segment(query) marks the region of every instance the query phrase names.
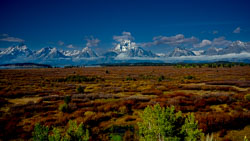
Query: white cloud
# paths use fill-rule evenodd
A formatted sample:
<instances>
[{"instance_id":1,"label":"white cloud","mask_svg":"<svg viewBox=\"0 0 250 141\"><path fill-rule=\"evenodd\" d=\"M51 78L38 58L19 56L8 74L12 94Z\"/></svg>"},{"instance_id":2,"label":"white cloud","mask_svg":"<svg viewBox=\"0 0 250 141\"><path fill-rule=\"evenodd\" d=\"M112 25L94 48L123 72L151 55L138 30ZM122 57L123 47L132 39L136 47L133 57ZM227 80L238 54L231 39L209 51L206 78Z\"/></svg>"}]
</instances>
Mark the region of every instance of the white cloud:
<instances>
[{"instance_id":1,"label":"white cloud","mask_svg":"<svg viewBox=\"0 0 250 141\"><path fill-rule=\"evenodd\" d=\"M233 32L233 33L237 33L236 34L241 32L241 28L239 27L237 27Z\"/></svg>"},{"instance_id":2,"label":"white cloud","mask_svg":"<svg viewBox=\"0 0 250 141\"><path fill-rule=\"evenodd\" d=\"M24 40L19 38L13 37L8 37L7 35L7 37L0 39L0 41L13 42L18 42L19 43L24 42Z\"/></svg>"},{"instance_id":3,"label":"white cloud","mask_svg":"<svg viewBox=\"0 0 250 141\"><path fill-rule=\"evenodd\" d=\"M197 48L200 47L201 48L207 46L209 46L213 43L209 40L205 39L203 40L201 40L203 41L198 44L196 44L193 46Z\"/></svg>"},{"instance_id":4,"label":"white cloud","mask_svg":"<svg viewBox=\"0 0 250 141\"><path fill-rule=\"evenodd\" d=\"M159 45L164 44L174 46L182 45L193 44L194 44L198 42L198 39L197 38L193 36L189 38L184 38L186 37L182 34L176 34L178 35L168 37L166 36L157 36L153 38L153 42L145 43L143 43L140 45L145 46Z\"/></svg>"},{"instance_id":5,"label":"white cloud","mask_svg":"<svg viewBox=\"0 0 250 141\"><path fill-rule=\"evenodd\" d=\"M60 40L59 42L58 40L58 45L63 46L65 43L64 42Z\"/></svg>"},{"instance_id":6,"label":"white cloud","mask_svg":"<svg viewBox=\"0 0 250 141\"><path fill-rule=\"evenodd\" d=\"M90 37L85 37L86 42L87 40L86 47L91 47L98 46L98 45L100 41L98 38L94 38L93 36L88 36Z\"/></svg>"},{"instance_id":7,"label":"white cloud","mask_svg":"<svg viewBox=\"0 0 250 141\"><path fill-rule=\"evenodd\" d=\"M232 45L232 41L224 39L226 38L222 36L223 37L214 38L212 41L210 40L205 39L200 42L201 43L195 44L192 46L195 48L210 47L226 47L230 45L231 43Z\"/></svg>"},{"instance_id":8,"label":"white cloud","mask_svg":"<svg viewBox=\"0 0 250 141\"><path fill-rule=\"evenodd\" d=\"M130 34L132 33L128 32L124 31L124 33L123 31L121 36L114 35L113 38L115 41L120 42L124 41L125 40L132 40L130 41L134 40L134 37Z\"/></svg>"},{"instance_id":9,"label":"white cloud","mask_svg":"<svg viewBox=\"0 0 250 141\"><path fill-rule=\"evenodd\" d=\"M212 61L210 62L219 61L235 61L235 59L241 59L250 58L250 53L244 52L238 54L234 53L222 55L218 55L208 56L204 55L196 56L189 56L171 57L155 57L151 58L147 57L134 57L120 56L114 59L117 60L132 60L130 59L139 60L153 60L162 61L168 63L173 63L187 61L206 61Z\"/></svg>"},{"instance_id":10,"label":"white cloud","mask_svg":"<svg viewBox=\"0 0 250 141\"><path fill-rule=\"evenodd\" d=\"M224 47L229 46L232 42L233 41L226 40L225 37L221 36L223 37L214 38L212 42L211 46L218 47Z\"/></svg>"}]
</instances>

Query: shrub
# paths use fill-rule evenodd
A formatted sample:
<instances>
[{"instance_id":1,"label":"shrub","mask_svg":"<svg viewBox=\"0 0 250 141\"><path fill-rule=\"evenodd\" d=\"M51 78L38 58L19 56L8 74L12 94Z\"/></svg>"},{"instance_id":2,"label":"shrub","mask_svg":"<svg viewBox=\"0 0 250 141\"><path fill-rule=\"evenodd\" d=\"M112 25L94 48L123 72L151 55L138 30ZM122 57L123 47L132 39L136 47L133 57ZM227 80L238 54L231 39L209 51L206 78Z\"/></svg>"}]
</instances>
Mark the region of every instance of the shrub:
<instances>
[{"instance_id":1,"label":"shrub","mask_svg":"<svg viewBox=\"0 0 250 141\"><path fill-rule=\"evenodd\" d=\"M76 90L78 93L84 93L84 90L85 88L81 86L78 86Z\"/></svg>"},{"instance_id":2,"label":"shrub","mask_svg":"<svg viewBox=\"0 0 250 141\"><path fill-rule=\"evenodd\" d=\"M182 116L182 112L175 113L175 108L173 107L161 108L159 104L156 104L154 107L148 106L144 109L143 113L140 114L141 119L142 117L142 122L138 122L140 139L145 141L152 140L184 140L193 141L200 140L203 133L198 129L198 125L197 120L196 122L193 114L189 115L186 117Z\"/></svg>"},{"instance_id":3,"label":"shrub","mask_svg":"<svg viewBox=\"0 0 250 141\"><path fill-rule=\"evenodd\" d=\"M48 138L49 128L46 126L44 126L38 123L39 124L36 124L34 128L34 132L32 133L33 137L33 140L35 141L48 140Z\"/></svg>"},{"instance_id":4,"label":"shrub","mask_svg":"<svg viewBox=\"0 0 250 141\"><path fill-rule=\"evenodd\" d=\"M109 71L107 70L104 72L107 74L109 74Z\"/></svg>"},{"instance_id":5,"label":"shrub","mask_svg":"<svg viewBox=\"0 0 250 141\"><path fill-rule=\"evenodd\" d=\"M66 140L75 141L88 141L89 139L89 132L86 128L85 130L82 123L79 124L79 127L76 122L77 121L71 121L70 119L69 124L69 129L68 127L67 132L65 138Z\"/></svg>"},{"instance_id":6,"label":"shrub","mask_svg":"<svg viewBox=\"0 0 250 141\"><path fill-rule=\"evenodd\" d=\"M71 96L68 95L64 97L64 102L67 104L69 104L71 100Z\"/></svg>"},{"instance_id":7,"label":"shrub","mask_svg":"<svg viewBox=\"0 0 250 141\"><path fill-rule=\"evenodd\" d=\"M184 79L189 79L187 80L195 79L195 77L191 75L187 75L189 76L185 76Z\"/></svg>"},{"instance_id":8,"label":"shrub","mask_svg":"<svg viewBox=\"0 0 250 141\"><path fill-rule=\"evenodd\" d=\"M250 101L250 94L248 94L244 96L246 100Z\"/></svg>"},{"instance_id":9,"label":"shrub","mask_svg":"<svg viewBox=\"0 0 250 141\"><path fill-rule=\"evenodd\" d=\"M65 112L69 112L69 108L68 104L64 103L64 104L59 105L59 110L65 113Z\"/></svg>"},{"instance_id":10,"label":"shrub","mask_svg":"<svg viewBox=\"0 0 250 141\"><path fill-rule=\"evenodd\" d=\"M66 134L61 134L59 130L57 128L53 128L52 132L53 133L49 135L49 127L41 125L40 123L36 124L34 129L33 136L33 140L36 141L88 141L89 139L89 133L88 129L84 129L82 122L78 127L76 121L69 121L69 126L66 132Z\"/></svg>"},{"instance_id":11,"label":"shrub","mask_svg":"<svg viewBox=\"0 0 250 141\"><path fill-rule=\"evenodd\" d=\"M244 140L244 141L248 141L247 137L245 135Z\"/></svg>"},{"instance_id":12,"label":"shrub","mask_svg":"<svg viewBox=\"0 0 250 141\"><path fill-rule=\"evenodd\" d=\"M56 80L59 82L80 82L78 83L85 82L92 82L96 80L98 78L95 76L88 76L74 75L69 75L71 76L67 76L66 78L60 78Z\"/></svg>"},{"instance_id":13,"label":"shrub","mask_svg":"<svg viewBox=\"0 0 250 141\"><path fill-rule=\"evenodd\" d=\"M213 134L209 135L208 133L206 136L206 141L214 141Z\"/></svg>"},{"instance_id":14,"label":"shrub","mask_svg":"<svg viewBox=\"0 0 250 141\"><path fill-rule=\"evenodd\" d=\"M65 113L66 112L70 112L70 109L69 104L71 100L71 96L68 96L68 95L64 97L64 103L58 106L60 107L58 109L63 112Z\"/></svg>"},{"instance_id":15,"label":"shrub","mask_svg":"<svg viewBox=\"0 0 250 141\"><path fill-rule=\"evenodd\" d=\"M118 134L112 134L114 133L110 134L110 141L122 141L122 136Z\"/></svg>"},{"instance_id":16,"label":"shrub","mask_svg":"<svg viewBox=\"0 0 250 141\"><path fill-rule=\"evenodd\" d=\"M61 136L60 132L57 128L53 128L53 132L52 130L53 134L48 136L48 140L51 141L60 141L61 140Z\"/></svg>"},{"instance_id":17,"label":"shrub","mask_svg":"<svg viewBox=\"0 0 250 141\"><path fill-rule=\"evenodd\" d=\"M158 79L159 82L163 81L165 78L162 74Z\"/></svg>"},{"instance_id":18,"label":"shrub","mask_svg":"<svg viewBox=\"0 0 250 141\"><path fill-rule=\"evenodd\" d=\"M136 81L136 79L132 77L128 76L127 78L126 76L126 81Z\"/></svg>"}]
</instances>

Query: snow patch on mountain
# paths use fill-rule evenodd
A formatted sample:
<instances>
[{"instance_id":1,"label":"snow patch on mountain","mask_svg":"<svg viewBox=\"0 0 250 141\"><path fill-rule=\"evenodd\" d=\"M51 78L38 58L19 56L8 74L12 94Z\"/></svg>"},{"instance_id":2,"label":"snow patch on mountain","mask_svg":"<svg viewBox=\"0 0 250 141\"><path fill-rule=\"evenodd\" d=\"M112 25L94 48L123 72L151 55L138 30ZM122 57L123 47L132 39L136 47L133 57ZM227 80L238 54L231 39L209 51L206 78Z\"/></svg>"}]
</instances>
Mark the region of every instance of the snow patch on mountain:
<instances>
[{"instance_id":1,"label":"snow patch on mountain","mask_svg":"<svg viewBox=\"0 0 250 141\"><path fill-rule=\"evenodd\" d=\"M33 54L33 52L29 49L28 48L25 44L21 44L19 45L10 47L0 52L0 59L2 62L11 61L11 60L19 58L21 60L31 57Z\"/></svg>"},{"instance_id":2,"label":"snow patch on mountain","mask_svg":"<svg viewBox=\"0 0 250 141\"><path fill-rule=\"evenodd\" d=\"M178 47L174 49L174 51L169 54L169 57L173 57L188 56L195 56L195 54L191 51L187 49L179 47Z\"/></svg>"},{"instance_id":3,"label":"snow patch on mountain","mask_svg":"<svg viewBox=\"0 0 250 141\"><path fill-rule=\"evenodd\" d=\"M67 58L66 56L61 53L58 49L50 47L46 47L39 50L40 51L35 52L34 57L38 59L44 60L49 59L63 58Z\"/></svg>"},{"instance_id":4,"label":"snow patch on mountain","mask_svg":"<svg viewBox=\"0 0 250 141\"><path fill-rule=\"evenodd\" d=\"M203 54L204 52L204 50L199 50L197 51L191 51L197 56L199 56Z\"/></svg>"},{"instance_id":5,"label":"snow patch on mountain","mask_svg":"<svg viewBox=\"0 0 250 141\"><path fill-rule=\"evenodd\" d=\"M121 43L116 44L115 48L112 51L117 53L117 57L122 57L120 56L126 57L124 56L129 57L156 57L158 56L150 51L147 51L142 48L143 47L138 47L135 42L131 42L131 40L127 40L125 39L120 42Z\"/></svg>"},{"instance_id":6,"label":"snow patch on mountain","mask_svg":"<svg viewBox=\"0 0 250 141\"><path fill-rule=\"evenodd\" d=\"M98 57L97 53L94 51L89 47L86 47L81 50L66 51L62 51L62 53L66 56L76 58L80 59L78 58L87 58Z\"/></svg>"}]
</instances>

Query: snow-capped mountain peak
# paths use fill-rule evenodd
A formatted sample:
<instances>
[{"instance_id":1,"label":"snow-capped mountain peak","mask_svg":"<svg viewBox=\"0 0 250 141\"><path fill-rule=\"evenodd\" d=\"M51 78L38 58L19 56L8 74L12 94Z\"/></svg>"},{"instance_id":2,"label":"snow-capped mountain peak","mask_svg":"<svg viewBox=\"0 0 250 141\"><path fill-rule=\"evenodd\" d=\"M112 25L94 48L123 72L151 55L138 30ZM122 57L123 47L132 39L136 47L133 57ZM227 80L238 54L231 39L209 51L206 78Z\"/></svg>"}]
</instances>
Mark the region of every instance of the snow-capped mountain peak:
<instances>
[{"instance_id":1,"label":"snow-capped mountain peak","mask_svg":"<svg viewBox=\"0 0 250 141\"><path fill-rule=\"evenodd\" d=\"M81 50L64 51L61 51L65 56L77 58L87 58L98 57L98 56L95 51L93 51L90 47L86 47Z\"/></svg>"},{"instance_id":2,"label":"snow-capped mountain peak","mask_svg":"<svg viewBox=\"0 0 250 141\"><path fill-rule=\"evenodd\" d=\"M132 40L125 40L127 39L123 40L115 46L115 48L111 51L109 52L115 52L117 55L117 57L121 57L122 55L122 58L135 57L156 57L158 56L150 51L147 51L142 48L137 46L136 43L131 41Z\"/></svg>"},{"instance_id":3,"label":"snow-capped mountain peak","mask_svg":"<svg viewBox=\"0 0 250 141\"><path fill-rule=\"evenodd\" d=\"M201 54L204 55L208 55L209 56L214 55L218 55L218 53L224 49L221 48L211 47L209 48Z\"/></svg>"},{"instance_id":4,"label":"snow-capped mountain peak","mask_svg":"<svg viewBox=\"0 0 250 141\"><path fill-rule=\"evenodd\" d=\"M250 44L245 42L239 41L239 40L232 43L232 44L225 48L221 51L220 50L219 55L234 53L250 52Z\"/></svg>"},{"instance_id":5,"label":"snow-capped mountain peak","mask_svg":"<svg viewBox=\"0 0 250 141\"><path fill-rule=\"evenodd\" d=\"M242 47L246 46L246 43L243 42L238 40L234 42L230 45L233 46L242 46Z\"/></svg>"},{"instance_id":6,"label":"snow-capped mountain peak","mask_svg":"<svg viewBox=\"0 0 250 141\"><path fill-rule=\"evenodd\" d=\"M79 50L75 50L69 51L71 50L65 50L67 51L62 50L61 52L66 56L75 56L79 54L80 54L81 51Z\"/></svg>"},{"instance_id":7,"label":"snow-capped mountain peak","mask_svg":"<svg viewBox=\"0 0 250 141\"><path fill-rule=\"evenodd\" d=\"M204 52L204 50L199 50L197 51L191 51L197 56L199 56L203 54Z\"/></svg>"},{"instance_id":8,"label":"snow-capped mountain peak","mask_svg":"<svg viewBox=\"0 0 250 141\"><path fill-rule=\"evenodd\" d=\"M5 50L4 50L1 52L0 53L1 56L9 57L11 58L17 56L15 57L20 56L28 56L32 55L32 51L30 49L29 50L25 44L21 44L19 45L10 47Z\"/></svg>"},{"instance_id":9,"label":"snow-capped mountain peak","mask_svg":"<svg viewBox=\"0 0 250 141\"><path fill-rule=\"evenodd\" d=\"M36 52L34 56L36 58L44 60L45 59L49 59L62 58L66 58L66 56L61 53L58 49L50 47L47 47L43 48Z\"/></svg>"},{"instance_id":10,"label":"snow-capped mountain peak","mask_svg":"<svg viewBox=\"0 0 250 141\"><path fill-rule=\"evenodd\" d=\"M137 47L135 42L131 42L130 40L125 40L121 41L119 44L118 43L114 49L114 51L119 52L125 52L129 50L134 49Z\"/></svg>"}]
</instances>

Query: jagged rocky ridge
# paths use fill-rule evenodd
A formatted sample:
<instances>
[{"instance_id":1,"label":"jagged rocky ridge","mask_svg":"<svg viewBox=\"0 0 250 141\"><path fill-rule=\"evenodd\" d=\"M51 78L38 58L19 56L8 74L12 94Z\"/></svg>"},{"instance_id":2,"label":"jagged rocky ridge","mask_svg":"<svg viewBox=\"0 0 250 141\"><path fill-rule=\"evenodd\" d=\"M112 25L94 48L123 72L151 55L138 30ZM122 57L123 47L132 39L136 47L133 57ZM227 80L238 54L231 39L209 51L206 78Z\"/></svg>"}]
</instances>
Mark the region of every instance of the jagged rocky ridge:
<instances>
[{"instance_id":1,"label":"jagged rocky ridge","mask_svg":"<svg viewBox=\"0 0 250 141\"><path fill-rule=\"evenodd\" d=\"M138 46L133 42L129 40L124 40L118 44L112 49L103 54L99 55L93 50L87 46L81 50L59 50L56 48L49 47L43 48L37 51L32 51L24 44L19 45L10 47L4 50L0 51L0 64L8 63L15 62L13 63L20 62L52 62L57 63L59 60L64 63L69 64L73 62L77 62L81 63L82 60L85 63L103 63L107 62L109 63L116 62L116 60L124 60L144 58L145 61L148 58L163 58L173 58L171 57L177 58L183 56L207 56L222 55L231 54L250 53L250 43L248 42L235 41L232 44L225 48L219 48L211 47L204 51L192 51L188 49L180 47L175 48L174 50L167 55L161 53L160 55L144 49ZM83 60L88 60L87 62Z\"/></svg>"}]
</instances>

